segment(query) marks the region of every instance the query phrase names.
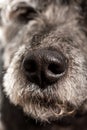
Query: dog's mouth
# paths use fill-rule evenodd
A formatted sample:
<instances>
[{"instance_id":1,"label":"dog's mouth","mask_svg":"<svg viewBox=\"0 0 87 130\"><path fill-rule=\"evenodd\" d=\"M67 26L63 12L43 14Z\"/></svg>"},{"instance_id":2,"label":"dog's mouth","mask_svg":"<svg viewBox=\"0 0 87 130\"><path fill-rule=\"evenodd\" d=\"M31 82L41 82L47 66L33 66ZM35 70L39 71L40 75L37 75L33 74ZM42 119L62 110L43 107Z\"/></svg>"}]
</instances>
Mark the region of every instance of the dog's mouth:
<instances>
[{"instance_id":1,"label":"dog's mouth","mask_svg":"<svg viewBox=\"0 0 87 130\"><path fill-rule=\"evenodd\" d=\"M34 118L31 117L27 119L29 119L29 123L31 127L29 128L37 129L41 129L42 127L43 130L48 129L46 130L51 130L55 129L56 130L61 129L65 130L66 129L72 129L73 126L77 126L76 125L79 121L83 121L84 117L87 117L83 114L81 114L77 112L74 116L68 115L61 118L60 119L52 120L49 122L42 122L38 120L37 122Z\"/></svg>"},{"instance_id":2,"label":"dog's mouth","mask_svg":"<svg viewBox=\"0 0 87 130\"><path fill-rule=\"evenodd\" d=\"M56 98L53 98L53 96L50 100L50 96L46 97L47 96L41 97L41 95L37 94L35 92L31 94L28 93L28 96L27 94L23 95L22 101L24 102L20 102L19 105L22 106L22 107L26 114L30 116L36 120L42 122L49 122L58 120L63 117L74 115L76 111L74 106L72 104L68 103L63 103L60 99Z\"/></svg>"},{"instance_id":3,"label":"dog's mouth","mask_svg":"<svg viewBox=\"0 0 87 130\"><path fill-rule=\"evenodd\" d=\"M49 122L45 122L37 121L33 118L32 117L28 118L29 120L30 130L31 128L36 129L41 129L42 127L43 130L47 129L48 130L53 130L53 128L56 130L63 128L64 130L67 126L67 128L70 127L71 129L71 126L78 120L73 116L67 116L65 117L64 117L58 120L57 118L57 120L53 120Z\"/></svg>"},{"instance_id":4,"label":"dog's mouth","mask_svg":"<svg viewBox=\"0 0 87 130\"><path fill-rule=\"evenodd\" d=\"M35 126L35 129L38 129L41 128L39 129L43 128L43 130L48 129L49 130L53 130L53 128L56 130L61 129L65 129L63 130L67 129L71 129L73 126L77 126L76 125L79 121L83 121L84 117L86 117L86 113L82 112L81 111L80 109L79 111L74 109L73 110L73 106L69 104L68 108L67 106L68 112L68 114L64 115L62 115L60 119L59 117L53 119L53 118L50 120L41 122L43 121L40 120L35 121L37 120L33 117L31 117L30 116L29 121L31 124L31 125Z\"/></svg>"}]
</instances>

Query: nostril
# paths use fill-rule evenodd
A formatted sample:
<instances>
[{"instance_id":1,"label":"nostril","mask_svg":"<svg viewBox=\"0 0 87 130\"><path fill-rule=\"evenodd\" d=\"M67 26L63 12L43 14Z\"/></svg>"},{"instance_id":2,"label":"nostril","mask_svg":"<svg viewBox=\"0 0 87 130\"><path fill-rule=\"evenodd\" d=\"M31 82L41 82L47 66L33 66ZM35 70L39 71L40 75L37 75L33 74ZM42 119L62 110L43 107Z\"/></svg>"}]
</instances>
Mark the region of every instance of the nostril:
<instances>
[{"instance_id":1,"label":"nostril","mask_svg":"<svg viewBox=\"0 0 87 130\"><path fill-rule=\"evenodd\" d=\"M51 84L52 84L58 81L58 78L59 80L61 76L62 77L65 73L67 65L65 61L66 61L65 58L62 57L62 59L56 59L56 61L52 60L54 61L51 61L51 64L48 60L48 64L49 63L47 68L45 70L45 77L46 83ZM63 62L63 60L64 60L64 61Z\"/></svg>"},{"instance_id":2,"label":"nostril","mask_svg":"<svg viewBox=\"0 0 87 130\"><path fill-rule=\"evenodd\" d=\"M55 75L59 75L63 73L65 71L65 67L59 63L51 63L50 65L49 63L48 69L51 73Z\"/></svg>"},{"instance_id":3,"label":"nostril","mask_svg":"<svg viewBox=\"0 0 87 130\"><path fill-rule=\"evenodd\" d=\"M25 60L24 63L24 67L25 71L29 73L33 73L37 71L37 65L35 61L33 60Z\"/></svg>"}]
</instances>

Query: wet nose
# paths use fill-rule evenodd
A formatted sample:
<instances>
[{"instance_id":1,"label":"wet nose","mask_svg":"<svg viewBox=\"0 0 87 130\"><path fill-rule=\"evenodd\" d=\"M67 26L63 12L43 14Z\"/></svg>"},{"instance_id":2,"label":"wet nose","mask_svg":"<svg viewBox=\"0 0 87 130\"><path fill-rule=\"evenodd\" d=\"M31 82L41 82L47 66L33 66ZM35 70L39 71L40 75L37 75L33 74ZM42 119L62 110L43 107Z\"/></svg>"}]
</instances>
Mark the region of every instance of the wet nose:
<instances>
[{"instance_id":1,"label":"wet nose","mask_svg":"<svg viewBox=\"0 0 87 130\"><path fill-rule=\"evenodd\" d=\"M40 88L44 88L57 82L65 73L67 66L67 60L63 54L59 51L54 49L44 48L42 49L38 49L28 53L24 59L23 62L23 66L25 74L30 82L34 83L38 85L39 85Z\"/></svg>"}]
</instances>

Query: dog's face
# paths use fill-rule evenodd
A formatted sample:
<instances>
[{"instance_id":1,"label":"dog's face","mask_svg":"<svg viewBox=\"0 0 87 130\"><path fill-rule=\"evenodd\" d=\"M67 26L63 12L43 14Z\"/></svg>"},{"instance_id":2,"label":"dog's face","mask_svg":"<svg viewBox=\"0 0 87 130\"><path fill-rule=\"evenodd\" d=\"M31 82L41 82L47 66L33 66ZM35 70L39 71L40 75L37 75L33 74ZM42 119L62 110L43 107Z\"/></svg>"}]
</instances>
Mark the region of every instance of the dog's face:
<instances>
[{"instance_id":1,"label":"dog's face","mask_svg":"<svg viewBox=\"0 0 87 130\"><path fill-rule=\"evenodd\" d=\"M40 0L12 0L7 2L1 13L2 27L3 32L4 36L3 40L4 52L4 65L7 70L3 80L4 90L9 99L13 104L21 106L26 114L31 116L36 119L43 121L54 120L59 118L73 113L81 107L86 105L87 95L87 48L86 27L85 23L86 19L85 9L82 11L83 4L73 0L67 1L69 0L46 0L48 1Z\"/></svg>"}]
</instances>

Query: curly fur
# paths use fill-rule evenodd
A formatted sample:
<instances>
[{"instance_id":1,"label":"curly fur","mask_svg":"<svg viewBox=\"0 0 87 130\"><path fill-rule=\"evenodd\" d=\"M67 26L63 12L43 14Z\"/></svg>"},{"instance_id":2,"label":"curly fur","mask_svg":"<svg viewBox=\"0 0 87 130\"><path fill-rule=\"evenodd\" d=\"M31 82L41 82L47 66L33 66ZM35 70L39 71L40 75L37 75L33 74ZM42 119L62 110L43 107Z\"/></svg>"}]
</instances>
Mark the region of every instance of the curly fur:
<instances>
[{"instance_id":1,"label":"curly fur","mask_svg":"<svg viewBox=\"0 0 87 130\"><path fill-rule=\"evenodd\" d=\"M37 121L43 122L47 122L56 120L60 120L60 119L70 115L71 116L75 114L78 111L87 112L87 103L86 105L87 99L87 45L86 40L87 42L86 17L86 2L83 0L53 0L55 1L49 0L45 1L41 0L33 0L31 3L31 0L26 0L21 2L21 0L11 0L13 1L8 0L6 4L2 6L1 17L1 24L2 22L1 32L0 36L1 36L2 45L4 49L3 57L4 67L6 70L3 80L3 92L7 97L10 102L16 107L19 106L28 117L31 117ZM65 74L58 82L53 85L49 85L43 90L37 85L28 81L25 75L22 64L24 58L30 51L30 53L35 50L43 49L44 48L52 48L56 50L56 51L60 50L68 60L68 65L67 70ZM21 21L19 16L20 16L22 10L17 10L20 12L16 12L15 9L21 4L27 8L27 6L32 6L36 10L37 14L32 20L26 22L26 15L24 21ZM18 128L13 130L19 130Z\"/></svg>"}]
</instances>

